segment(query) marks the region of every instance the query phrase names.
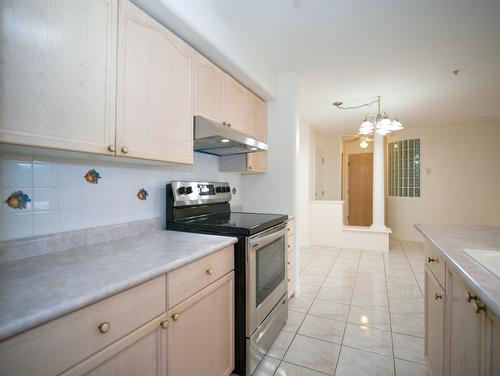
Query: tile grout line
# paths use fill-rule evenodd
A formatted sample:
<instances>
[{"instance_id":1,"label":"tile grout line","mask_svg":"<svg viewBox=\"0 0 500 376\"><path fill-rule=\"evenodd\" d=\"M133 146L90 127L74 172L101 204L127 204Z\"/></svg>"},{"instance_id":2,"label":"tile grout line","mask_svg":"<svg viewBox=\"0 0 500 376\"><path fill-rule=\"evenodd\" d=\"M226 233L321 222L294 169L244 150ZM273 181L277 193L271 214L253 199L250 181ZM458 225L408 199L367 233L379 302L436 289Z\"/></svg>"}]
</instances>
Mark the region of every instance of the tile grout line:
<instances>
[{"instance_id":1,"label":"tile grout line","mask_svg":"<svg viewBox=\"0 0 500 376\"><path fill-rule=\"evenodd\" d=\"M291 345L295 339L303 323L316 299L328 276L336 262L342 251L340 248L330 268L323 279L323 281L320 285L320 287L316 293L302 321L294 334L292 339L286 349L281 360L273 374L274 376L281 365ZM329 248L327 247L321 247L314 257L311 260L308 265L316 258L323 248ZM340 348L339 350L339 357L340 355ZM289 362L293 365L294 363ZM338 362L338 358L337 360L336 364ZM306 368L308 367L303 367ZM313 370L316 371L318 370ZM335 374L335 369L334 372Z\"/></svg>"},{"instance_id":2,"label":"tile grout line","mask_svg":"<svg viewBox=\"0 0 500 376\"><path fill-rule=\"evenodd\" d=\"M354 292L358 278L359 268L363 251L361 251L360 254L357 264L356 271L356 276L354 281L354 285L352 289L351 295L348 307L347 315L341 342L338 356L335 367L334 374L335 375L336 374L342 351L342 346L344 346L344 341L348 322L351 309Z\"/></svg>"},{"instance_id":3,"label":"tile grout line","mask_svg":"<svg viewBox=\"0 0 500 376\"><path fill-rule=\"evenodd\" d=\"M386 284L387 296L388 310L389 322L389 326L391 338L391 342L393 365L393 374L396 376L396 362L394 346L394 339L392 327L391 306L390 300L389 297L389 288L387 272L387 267L385 261L385 256L384 258L384 272ZM401 246L402 248L402 243L398 240Z\"/></svg>"}]
</instances>

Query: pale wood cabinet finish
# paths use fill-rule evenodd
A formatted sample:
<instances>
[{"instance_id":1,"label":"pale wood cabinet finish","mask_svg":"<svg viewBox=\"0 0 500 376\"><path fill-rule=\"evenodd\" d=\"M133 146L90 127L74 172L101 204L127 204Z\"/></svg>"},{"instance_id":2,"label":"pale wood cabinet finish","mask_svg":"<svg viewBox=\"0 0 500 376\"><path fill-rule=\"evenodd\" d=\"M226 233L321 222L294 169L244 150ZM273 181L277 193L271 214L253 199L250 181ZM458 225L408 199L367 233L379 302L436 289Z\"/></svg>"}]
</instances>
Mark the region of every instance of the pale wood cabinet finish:
<instances>
[{"instance_id":1,"label":"pale wood cabinet finish","mask_svg":"<svg viewBox=\"0 0 500 376\"><path fill-rule=\"evenodd\" d=\"M425 267L425 297L426 301L425 320L425 330L427 334L425 338L425 354L429 364L429 368L432 372L432 376L442 376L444 373L444 351L445 329L445 307L446 295L435 278L429 270Z\"/></svg>"},{"instance_id":2,"label":"pale wood cabinet finish","mask_svg":"<svg viewBox=\"0 0 500 376\"><path fill-rule=\"evenodd\" d=\"M447 291L449 291L449 299L447 323L448 327L447 357L448 375L458 376L481 375L484 370L484 364L483 360L484 352L484 336L485 314L483 311L476 313L474 309L475 300L468 301L467 294L475 298L475 293L466 286L460 277L448 270L447 287Z\"/></svg>"},{"instance_id":3,"label":"pale wood cabinet finish","mask_svg":"<svg viewBox=\"0 0 500 376\"><path fill-rule=\"evenodd\" d=\"M248 90L242 85L230 76L226 74L226 98L225 109L226 117L225 115L226 123L231 127L245 133L247 129L247 100Z\"/></svg>"},{"instance_id":4,"label":"pale wood cabinet finish","mask_svg":"<svg viewBox=\"0 0 500 376\"><path fill-rule=\"evenodd\" d=\"M262 173L267 171L267 152L265 151L262 151L258 152L247 154L247 172Z\"/></svg>"},{"instance_id":5,"label":"pale wood cabinet finish","mask_svg":"<svg viewBox=\"0 0 500 376\"><path fill-rule=\"evenodd\" d=\"M0 29L2 44L0 75L2 79L0 94L0 142L15 144L103 154L113 154L107 147L115 142L115 108L117 17L118 0L98 0L76 1L58 0L32 1L5 0L0 2L0 10L3 25Z\"/></svg>"},{"instance_id":6,"label":"pale wood cabinet finish","mask_svg":"<svg viewBox=\"0 0 500 376\"><path fill-rule=\"evenodd\" d=\"M267 110L266 103L250 91L247 91L247 133L254 138L262 142L267 142Z\"/></svg>"},{"instance_id":7,"label":"pale wood cabinet finish","mask_svg":"<svg viewBox=\"0 0 500 376\"><path fill-rule=\"evenodd\" d=\"M288 267L287 271L288 275L287 276L288 282L287 286L288 294L288 299L294 294L295 290L295 264L294 260L295 254L294 226L294 219L289 219L287 223L287 267Z\"/></svg>"},{"instance_id":8,"label":"pale wood cabinet finish","mask_svg":"<svg viewBox=\"0 0 500 376\"><path fill-rule=\"evenodd\" d=\"M207 376L226 376L231 374L234 366L234 272L231 272L178 305L168 312L170 319L167 336L168 356L167 360L168 376L202 375Z\"/></svg>"},{"instance_id":9,"label":"pale wood cabinet finish","mask_svg":"<svg viewBox=\"0 0 500 376\"><path fill-rule=\"evenodd\" d=\"M166 322L166 314L163 314L114 343L98 353L62 374L62 376L79 376L83 375L94 376L160 376L166 374L166 367L167 347L166 349L167 335L166 328L162 328L162 322Z\"/></svg>"},{"instance_id":10,"label":"pale wood cabinet finish","mask_svg":"<svg viewBox=\"0 0 500 376\"><path fill-rule=\"evenodd\" d=\"M230 246L223 249L182 267L167 274L168 309L179 303L228 273L234 269L234 247Z\"/></svg>"},{"instance_id":11,"label":"pale wood cabinet finish","mask_svg":"<svg viewBox=\"0 0 500 376\"><path fill-rule=\"evenodd\" d=\"M117 155L161 161L184 163L193 163L193 62L194 50L152 18L128 1L124 0L121 4L119 17L117 111Z\"/></svg>"},{"instance_id":12,"label":"pale wood cabinet finish","mask_svg":"<svg viewBox=\"0 0 500 376\"><path fill-rule=\"evenodd\" d=\"M471 375L484 376L495 376L500 375L500 332L498 320L470 287L446 263L428 242L425 247L426 253L425 282L425 352L428 365L432 376L467 376ZM444 297L436 299L437 295ZM429 257L433 260L429 263Z\"/></svg>"},{"instance_id":13,"label":"pale wood cabinet finish","mask_svg":"<svg viewBox=\"0 0 500 376\"><path fill-rule=\"evenodd\" d=\"M214 64L198 53L195 53L195 68L194 91L194 114L199 115L220 123L225 122L226 78L226 74Z\"/></svg>"},{"instance_id":14,"label":"pale wood cabinet finish","mask_svg":"<svg viewBox=\"0 0 500 376\"><path fill-rule=\"evenodd\" d=\"M0 375L51 375L58 374L98 351L106 347L157 316L165 312L165 277L162 276L143 284L79 310L7 340L0 343ZM105 322L109 323L109 330L104 333L100 332L99 325Z\"/></svg>"}]
</instances>

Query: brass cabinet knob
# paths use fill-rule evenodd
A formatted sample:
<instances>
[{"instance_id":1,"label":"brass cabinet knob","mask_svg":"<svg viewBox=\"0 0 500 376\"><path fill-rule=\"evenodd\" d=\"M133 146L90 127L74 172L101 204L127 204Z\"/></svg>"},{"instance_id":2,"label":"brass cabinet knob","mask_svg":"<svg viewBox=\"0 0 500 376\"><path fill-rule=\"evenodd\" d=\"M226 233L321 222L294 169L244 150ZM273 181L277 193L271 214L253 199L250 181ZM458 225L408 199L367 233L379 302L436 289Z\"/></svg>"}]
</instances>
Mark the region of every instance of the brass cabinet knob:
<instances>
[{"instance_id":1,"label":"brass cabinet knob","mask_svg":"<svg viewBox=\"0 0 500 376\"><path fill-rule=\"evenodd\" d=\"M475 302L471 304L473 304L473 308L475 313L480 313L482 311L486 311L486 307L483 305L479 304L479 302L475 301Z\"/></svg>"},{"instance_id":2,"label":"brass cabinet knob","mask_svg":"<svg viewBox=\"0 0 500 376\"><path fill-rule=\"evenodd\" d=\"M115 152L116 150L116 146L114 145L110 145L109 144L108 149L110 152Z\"/></svg>"},{"instance_id":3,"label":"brass cabinet knob","mask_svg":"<svg viewBox=\"0 0 500 376\"><path fill-rule=\"evenodd\" d=\"M248 166L248 169L251 170L252 170L252 166Z\"/></svg>"},{"instance_id":4,"label":"brass cabinet knob","mask_svg":"<svg viewBox=\"0 0 500 376\"><path fill-rule=\"evenodd\" d=\"M214 271L212 270L214 269L210 268L206 270L206 272L208 275L212 275Z\"/></svg>"},{"instance_id":5,"label":"brass cabinet knob","mask_svg":"<svg viewBox=\"0 0 500 376\"><path fill-rule=\"evenodd\" d=\"M108 332L110 328L110 323L108 322L103 322L98 325L99 332L104 334Z\"/></svg>"},{"instance_id":6,"label":"brass cabinet knob","mask_svg":"<svg viewBox=\"0 0 500 376\"><path fill-rule=\"evenodd\" d=\"M478 297L470 293L471 292L466 292L465 297L466 295L466 300L467 302L476 301L478 300Z\"/></svg>"},{"instance_id":7,"label":"brass cabinet knob","mask_svg":"<svg viewBox=\"0 0 500 376\"><path fill-rule=\"evenodd\" d=\"M292 280L289 278L287 278L288 282L290 282Z\"/></svg>"},{"instance_id":8,"label":"brass cabinet knob","mask_svg":"<svg viewBox=\"0 0 500 376\"><path fill-rule=\"evenodd\" d=\"M227 123L228 127L231 127L231 123Z\"/></svg>"},{"instance_id":9,"label":"brass cabinet knob","mask_svg":"<svg viewBox=\"0 0 500 376\"><path fill-rule=\"evenodd\" d=\"M126 154L130 151L129 150L127 146L123 146L121 150L122 152L122 153Z\"/></svg>"},{"instance_id":10,"label":"brass cabinet knob","mask_svg":"<svg viewBox=\"0 0 500 376\"><path fill-rule=\"evenodd\" d=\"M437 300L442 299L442 295L437 293L435 293L435 300Z\"/></svg>"},{"instance_id":11,"label":"brass cabinet knob","mask_svg":"<svg viewBox=\"0 0 500 376\"><path fill-rule=\"evenodd\" d=\"M175 313L171 315L171 316L174 321L178 321L180 317L180 314L179 313Z\"/></svg>"},{"instance_id":12,"label":"brass cabinet knob","mask_svg":"<svg viewBox=\"0 0 500 376\"><path fill-rule=\"evenodd\" d=\"M434 258L428 257L428 263L436 262L436 259Z\"/></svg>"},{"instance_id":13,"label":"brass cabinet knob","mask_svg":"<svg viewBox=\"0 0 500 376\"><path fill-rule=\"evenodd\" d=\"M289 262L286 263L289 265L291 265L291 263Z\"/></svg>"},{"instance_id":14,"label":"brass cabinet knob","mask_svg":"<svg viewBox=\"0 0 500 376\"><path fill-rule=\"evenodd\" d=\"M161 321L160 325L162 329L167 329L168 325L169 324L167 320L162 320L164 321Z\"/></svg>"},{"instance_id":15,"label":"brass cabinet knob","mask_svg":"<svg viewBox=\"0 0 500 376\"><path fill-rule=\"evenodd\" d=\"M287 247L290 248L291 248L290 244L288 244Z\"/></svg>"}]
</instances>

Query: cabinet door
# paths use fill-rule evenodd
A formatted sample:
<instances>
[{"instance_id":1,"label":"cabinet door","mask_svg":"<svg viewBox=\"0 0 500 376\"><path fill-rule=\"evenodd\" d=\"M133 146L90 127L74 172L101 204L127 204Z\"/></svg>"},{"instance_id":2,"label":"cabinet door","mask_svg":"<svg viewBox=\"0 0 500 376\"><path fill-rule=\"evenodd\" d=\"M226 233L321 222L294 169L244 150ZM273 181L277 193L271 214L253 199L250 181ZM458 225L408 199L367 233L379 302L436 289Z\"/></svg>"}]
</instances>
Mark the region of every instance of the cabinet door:
<instances>
[{"instance_id":1,"label":"cabinet door","mask_svg":"<svg viewBox=\"0 0 500 376\"><path fill-rule=\"evenodd\" d=\"M485 356L486 368L485 366L487 376L496 376L500 375L500 358L498 354L500 354L500 322L499 318L495 316L491 313L487 313L486 336L486 347Z\"/></svg>"},{"instance_id":2,"label":"cabinet door","mask_svg":"<svg viewBox=\"0 0 500 376\"><path fill-rule=\"evenodd\" d=\"M194 90L194 114L205 117L220 123L224 122L225 88L225 80L226 74L214 64L198 53L195 53L195 67Z\"/></svg>"},{"instance_id":3,"label":"cabinet door","mask_svg":"<svg viewBox=\"0 0 500 376\"><path fill-rule=\"evenodd\" d=\"M56 0L34 1L2 0L0 4L2 23L0 34L2 45L0 72L2 90L0 90L0 142L104 154L111 154L107 147L115 142L116 43L117 35L117 0L98 0L78 1Z\"/></svg>"},{"instance_id":4,"label":"cabinet door","mask_svg":"<svg viewBox=\"0 0 500 376\"><path fill-rule=\"evenodd\" d=\"M193 49L137 7L125 0L120 8L119 22L118 61L117 138L117 154L130 157L162 161L185 163L192 163L193 153L193 68Z\"/></svg>"},{"instance_id":5,"label":"cabinet door","mask_svg":"<svg viewBox=\"0 0 500 376\"><path fill-rule=\"evenodd\" d=\"M168 312L170 322L167 332L168 359L167 357L168 376L202 375L207 376L221 376L230 375L234 368L234 272L231 272L178 305Z\"/></svg>"},{"instance_id":6,"label":"cabinet door","mask_svg":"<svg viewBox=\"0 0 500 376\"><path fill-rule=\"evenodd\" d=\"M433 376L442 376L444 373L444 349L445 327L445 293L435 278L429 270L425 267L425 353L429 367Z\"/></svg>"},{"instance_id":7,"label":"cabinet door","mask_svg":"<svg viewBox=\"0 0 500 376\"><path fill-rule=\"evenodd\" d=\"M233 128L246 133L247 113L247 100L248 90L231 77L226 74L226 104L225 108L226 112L226 122Z\"/></svg>"},{"instance_id":8,"label":"cabinet door","mask_svg":"<svg viewBox=\"0 0 500 376\"><path fill-rule=\"evenodd\" d=\"M250 91L247 91L247 133L251 136L260 141L266 142L267 138L267 110L266 103Z\"/></svg>"},{"instance_id":9,"label":"cabinet door","mask_svg":"<svg viewBox=\"0 0 500 376\"><path fill-rule=\"evenodd\" d=\"M447 374L451 376L461 376L480 375L482 368L483 341L484 337L483 332L485 316L483 311L476 313L474 309L475 300L468 301L468 294L474 297L474 292L467 288L463 281L449 270L447 272L447 290L449 298L448 307L447 323L449 335L447 342L447 366L448 370Z\"/></svg>"},{"instance_id":10,"label":"cabinet door","mask_svg":"<svg viewBox=\"0 0 500 376\"><path fill-rule=\"evenodd\" d=\"M247 154L247 172L266 172L267 170L267 153L266 151L262 151L260 152L256 152Z\"/></svg>"},{"instance_id":11,"label":"cabinet door","mask_svg":"<svg viewBox=\"0 0 500 376\"><path fill-rule=\"evenodd\" d=\"M62 374L62 376L79 376L83 375L96 376L161 376L166 374L166 352L167 332L162 326L162 322L167 322L165 313L146 324L89 358L72 368Z\"/></svg>"}]
</instances>

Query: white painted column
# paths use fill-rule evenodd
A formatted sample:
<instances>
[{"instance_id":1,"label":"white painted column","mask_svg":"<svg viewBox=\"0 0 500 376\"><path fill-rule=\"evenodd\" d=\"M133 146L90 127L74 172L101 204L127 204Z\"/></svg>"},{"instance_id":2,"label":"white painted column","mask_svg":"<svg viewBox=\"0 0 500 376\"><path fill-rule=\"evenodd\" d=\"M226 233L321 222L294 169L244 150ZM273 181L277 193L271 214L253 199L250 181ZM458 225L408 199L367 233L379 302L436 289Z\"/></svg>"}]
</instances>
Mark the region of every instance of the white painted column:
<instances>
[{"instance_id":1,"label":"white painted column","mask_svg":"<svg viewBox=\"0 0 500 376\"><path fill-rule=\"evenodd\" d=\"M384 174L384 136L375 132L374 137L373 164L373 220L371 228L376 231L388 231L388 229L385 225L385 196L384 181L385 183Z\"/></svg>"}]
</instances>

